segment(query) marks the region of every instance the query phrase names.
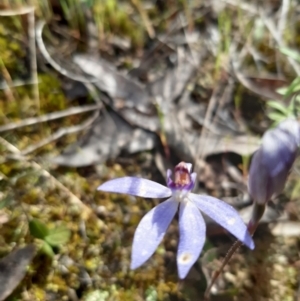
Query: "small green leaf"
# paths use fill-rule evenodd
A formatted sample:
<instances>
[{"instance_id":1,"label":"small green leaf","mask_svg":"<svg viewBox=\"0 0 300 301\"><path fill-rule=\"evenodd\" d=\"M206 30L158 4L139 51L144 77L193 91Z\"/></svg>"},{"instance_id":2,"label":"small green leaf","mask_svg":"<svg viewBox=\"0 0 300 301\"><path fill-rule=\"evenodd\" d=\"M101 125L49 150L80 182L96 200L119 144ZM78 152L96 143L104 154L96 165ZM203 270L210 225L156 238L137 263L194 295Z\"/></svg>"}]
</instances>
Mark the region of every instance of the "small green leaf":
<instances>
[{"instance_id":1,"label":"small green leaf","mask_svg":"<svg viewBox=\"0 0 300 301\"><path fill-rule=\"evenodd\" d=\"M281 53L297 61L298 62L300 62L300 53L298 51L291 49L287 47L280 47L279 49Z\"/></svg>"},{"instance_id":2,"label":"small green leaf","mask_svg":"<svg viewBox=\"0 0 300 301\"><path fill-rule=\"evenodd\" d=\"M70 238L71 234L70 230L68 229L64 226L60 226L58 227L50 230L48 235L45 237L45 241L46 241L52 246L59 246L64 244L68 242Z\"/></svg>"},{"instance_id":3,"label":"small green leaf","mask_svg":"<svg viewBox=\"0 0 300 301\"><path fill-rule=\"evenodd\" d=\"M29 226L30 234L36 238L43 239L49 234L49 230L45 224L40 221L36 219L33 219L29 221Z\"/></svg>"},{"instance_id":4,"label":"small green leaf","mask_svg":"<svg viewBox=\"0 0 300 301\"><path fill-rule=\"evenodd\" d=\"M287 114L288 110L287 107L280 103L281 102L275 101L269 101L268 100L267 105L270 107L274 109L283 113L283 114Z\"/></svg>"},{"instance_id":5,"label":"small green leaf","mask_svg":"<svg viewBox=\"0 0 300 301\"><path fill-rule=\"evenodd\" d=\"M53 258L55 255L51 246L45 241L44 240L43 244L40 249L40 252L50 257L51 258Z\"/></svg>"},{"instance_id":6,"label":"small green leaf","mask_svg":"<svg viewBox=\"0 0 300 301\"><path fill-rule=\"evenodd\" d=\"M294 79L292 83L291 83L287 89L287 90L284 96L287 97L296 92L300 91L300 77L298 77Z\"/></svg>"},{"instance_id":7,"label":"small green leaf","mask_svg":"<svg viewBox=\"0 0 300 301\"><path fill-rule=\"evenodd\" d=\"M289 114L293 116L294 116L294 111L299 111L299 109L300 99L298 95L294 97L293 97L288 107Z\"/></svg>"},{"instance_id":8,"label":"small green leaf","mask_svg":"<svg viewBox=\"0 0 300 301\"><path fill-rule=\"evenodd\" d=\"M88 293L84 300L85 301L104 301L108 300L109 296L109 292L106 291L96 290L95 291Z\"/></svg>"},{"instance_id":9,"label":"small green leaf","mask_svg":"<svg viewBox=\"0 0 300 301\"><path fill-rule=\"evenodd\" d=\"M276 92L281 95L285 95L288 89L288 87L282 87L277 89L276 88Z\"/></svg>"},{"instance_id":10,"label":"small green leaf","mask_svg":"<svg viewBox=\"0 0 300 301\"><path fill-rule=\"evenodd\" d=\"M287 118L286 117L286 116L280 113L272 112L273 113L269 113L268 116L270 119L276 121L278 124L281 120L282 121Z\"/></svg>"},{"instance_id":11,"label":"small green leaf","mask_svg":"<svg viewBox=\"0 0 300 301\"><path fill-rule=\"evenodd\" d=\"M152 286L150 286L146 291L145 293L146 297L146 301L157 301L158 299L158 294L156 288Z\"/></svg>"}]
</instances>

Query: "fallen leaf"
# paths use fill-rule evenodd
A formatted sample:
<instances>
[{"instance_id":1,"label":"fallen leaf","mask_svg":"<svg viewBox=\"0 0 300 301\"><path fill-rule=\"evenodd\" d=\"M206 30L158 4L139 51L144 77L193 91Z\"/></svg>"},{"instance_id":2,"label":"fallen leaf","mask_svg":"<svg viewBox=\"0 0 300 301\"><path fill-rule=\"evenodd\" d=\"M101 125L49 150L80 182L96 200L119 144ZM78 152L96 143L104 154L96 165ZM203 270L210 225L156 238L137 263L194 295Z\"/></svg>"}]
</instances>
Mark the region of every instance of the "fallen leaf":
<instances>
[{"instance_id":1,"label":"fallen leaf","mask_svg":"<svg viewBox=\"0 0 300 301\"><path fill-rule=\"evenodd\" d=\"M113 111L106 111L102 116L98 117L89 131L80 138L78 142L70 146L60 155L51 159L52 162L61 165L78 167L91 165L100 163L112 158L117 157L122 150L126 151L130 153L152 149L154 147L156 138L155 134L133 127L121 117Z\"/></svg>"},{"instance_id":2,"label":"fallen leaf","mask_svg":"<svg viewBox=\"0 0 300 301\"><path fill-rule=\"evenodd\" d=\"M233 136L233 135L222 136L211 134L206 139L204 145L201 145L202 151L204 156L215 154L219 153L234 152L241 155L249 155L256 151L260 144L260 138L258 137L247 135L237 135Z\"/></svg>"},{"instance_id":3,"label":"fallen leaf","mask_svg":"<svg viewBox=\"0 0 300 301\"><path fill-rule=\"evenodd\" d=\"M114 67L107 62L102 59L86 55L74 55L74 61L84 72L98 80L95 84L100 90L106 92L110 96L113 101L114 108L125 106L129 108L136 108L142 112L146 113L149 112L151 102L149 102L148 96L144 89L141 85L125 76L117 72Z\"/></svg>"},{"instance_id":4,"label":"fallen leaf","mask_svg":"<svg viewBox=\"0 0 300 301\"><path fill-rule=\"evenodd\" d=\"M35 245L29 245L25 247L14 251L0 260L0 301L5 300L13 291L17 287L24 277L26 273L27 266L32 260L35 254Z\"/></svg>"}]
</instances>

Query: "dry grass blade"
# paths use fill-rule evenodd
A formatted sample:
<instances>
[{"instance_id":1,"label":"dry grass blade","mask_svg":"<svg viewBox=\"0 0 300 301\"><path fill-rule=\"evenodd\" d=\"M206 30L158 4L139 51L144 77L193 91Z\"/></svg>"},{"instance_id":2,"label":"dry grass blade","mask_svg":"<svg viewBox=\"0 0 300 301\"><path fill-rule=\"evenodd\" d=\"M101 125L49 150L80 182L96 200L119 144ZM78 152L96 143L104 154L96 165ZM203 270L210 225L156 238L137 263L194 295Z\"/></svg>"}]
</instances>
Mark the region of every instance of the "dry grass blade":
<instances>
[{"instance_id":1,"label":"dry grass blade","mask_svg":"<svg viewBox=\"0 0 300 301\"><path fill-rule=\"evenodd\" d=\"M31 145L25 149L21 151L21 156L25 156L44 146L57 140L66 135L75 133L83 130L87 128L93 124L93 123L99 115L99 111L96 111L93 116L84 122L82 124L70 127L64 128L59 129L58 131L46 138L42 140L35 144Z\"/></svg>"},{"instance_id":2,"label":"dry grass blade","mask_svg":"<svg viewBox=\"0 0 300 301\"><path fill-rule=\"evenodd\" d=\"M217 100L217 96L219 93L220 86L217 86L214 90L211 97L209 101L208 107L205 116L204 121L200 136L198 141L194 162L196 162L195 171L198 175L199 173L201 168L202 167L196 163L203 158L203 151L200 145L204 145L206 137L207 137L207 129L205 125L209 124L210 121L212 117L215 106L216 108Z\"/></svg>"},{"instance_id":3,"label":"dry grass blade","mask_svg":"<svg viewBox=\"0 0 300 301\"><path fill-rule=\"evenodd\" d=\"M290 1L288 0L283 0L282 3L280 17L278 23L278 39L282 44L282 38L284 30L286 26L286 23L289 9L290 3Z\"/></svg>"},{"instance_id":4,"label":"dry grass blade","mask_svg":"<svg viewBox=\"0 0 300 301\"><path fill-rule=\"evenodd\" d=\"M31 78L32 82L36 83L38 82L37 63L36 51L35 36L35 13L34 9L28 13L28 30L29 44L30 58L30 62ZM38 84L33 84L33 94L36 104L38 112L40 108L39 89Z\"/></svg>"},{"instance_id":5,"label":"dry grass blade","mask_svg":"<svg viewBox=\"0 0 300 301\"><path fill-rule=\"evenodd\" d=\"M15 96L12 89L11 90L12 83L13 83L10 75L4 63L0 56L0 70L4 79L4 85L5 87L4 92L6 96L9 101L13 101L15 100Z\"/></svg>"},{"instance_id":6,"label":"dry grass blade","mask_svg":"<svg viewBox=\"0 0 300 301\"><path fill-rule=\"evenodd\" d=\"M155 31L147 14L145 10L142 6L141 2L138 0L131 0L133 4L136 8L140 14L141 16L147 31L150 38L155 38Z\"/></svg>"},{"instance_id":7,"label":"dry grass blade","mask_svg":"<svg viewBox=\"0 0 300 301\"><path fill-rule=\"evenodd\" d=\"M84 14L86 21L86 25L87 45L87 52L91 55L97 55L98 53L99 42L98 35L98 30L95 21L94 22L94 17L91 9L85 5L83 5Z\"/></svg>"},{"instance_id":8,"label":"dry grass blade","mask_svg":"<svg viewBox=\"0 0 300 301\"><path fill-rule=\"evenodd\" d=\"M276 27L273 20L272 20L266 16L265 15L262 11L260 15L260 16L266 26L269 30L279 47L284 47L285 45L286 44L282 41L279 30ZM287 55L287 60L298 76L300 76L300 67L298 63L292 58L288 56Z\"/></svg>"},{"instance_id":9,"label":"dry grass blade","mask_svg":"<svg viewBox=\"0 0 300 301\"><path fill-rule=\"evenodd\" d=\"M244 76L239 70L239 64L237 61L236 56L235 59L232 59L232 65L234 73L237 78L242 85L251 91L260 96L268 100L269 99L279 100L282 101L283 97L279 94L270 89L267 89L257 84L256 84Z\"/></svg>"},{"instance_id":10,"label":"dry grass blade","mask_svg":"<svg viewBox=\"0 0 300 301\"><path fill-rule=\"evenodd\" d=\"M0 82L0 90L5 90L9 88L22 86L29 85L35 85L39 84L39 81L34 82L31 78L30 80L16 80L9 82L11 83L4 82Z\"/></svg>"},{"instance_id":11,"label":"dry grass blade","mask_svg":"<svg viewBox=\"0 0 300 301\"><path fill-rule=\"evenodd\" d=\"M237 7L240 9L244 10L251 14L255 14L253 15L259 14L259 12L257 8L251 4L247 3L246 1L244 2L237 0L221 0L221 2L223 2L227 4L232 6Z\"/></svg>"},{"instance_id":12,"label":"dry grass blade","mask_svg":"<svg viewBox=\"0 0 300 301\"><path fill-rule=\"evenodd\" d=\"M65 186L61 183L38 163L34 161L29 161L21 155L21 151L13 145L4 139L5 138L0 137L0 144L1 144L5 147L12 153L15 155L14 159L22 161L24 163L24 167L31 167L41 172L41 174L50 180L55 186L63 191L67 194L69 198L70 204L78 206L81 210L81 216L83 220L87 220L90 216L94 214L92 210L87 206L75 195Z\"/></svg>"},{"instance_id":13,"label":"dry grass blade","mask_svg":"<svg viewBox=\"0 0 300 301\"><path fill-rule=\"evenodd\" d=\"M28 23L28 34L29 42L30 64L31 78L30 83L33 84L33 93L37 108L39 109L39 91L38 87L37 60L36 56L35 35L35 7L24 7L19 9L13 10L6 10L0 11L0 16L18 16L26 14L29 16L27 17ZM13 94L9 87L15 86L10 76L3 63L1 63L3 71L2 70L6 83L2 86L4 86L6 91L13 97Z\"/></svg>"},{"instance_id":14,"label":"dry grass blade","mask_svg":"<svg viewBox=\"0 0 300 301\"><path fill-rule=\"evenodd\" d=\"M0 16L14 16L19 15L28 14L32 12L34 12L35 8L30 6L29 7L25 7L25 6L23 7L18 9L12 10L0 10Z\"/></svg>"},{"instance_id":15,"label":"dry grass blade","mask_svg":"<svg viewBox=\"0 0 300 301\"><path fill-rule=\"evenodd\" d=\"M63 75L71 79L84 83L93 83L98 81L98 79L87 79L87 78L83 76L79 76L68 71L62 67L56 62L52 59L44 44L42 36L43 30L45 23L44 21L41 21L37 23L36 28L36 39L39 49L48 63L57 71L61 73Z\"/></svg>"},{"instance_id":16,"label":"dry grass blade","mask_svg":"<svg viewBox=\"0 0 300 301\"><path fill-rule=\"evenodd\" d=\"M24 119L20 121L0 126L0 132L6 132L4 131L14 130L23 127L33 125L40 123L49 121L74 115L83 113L96 110L102 108L102 103L98 104L90 105L78 107L73 107L62 111L46 114L41 116Z\"/></svg>"}]
</instances>

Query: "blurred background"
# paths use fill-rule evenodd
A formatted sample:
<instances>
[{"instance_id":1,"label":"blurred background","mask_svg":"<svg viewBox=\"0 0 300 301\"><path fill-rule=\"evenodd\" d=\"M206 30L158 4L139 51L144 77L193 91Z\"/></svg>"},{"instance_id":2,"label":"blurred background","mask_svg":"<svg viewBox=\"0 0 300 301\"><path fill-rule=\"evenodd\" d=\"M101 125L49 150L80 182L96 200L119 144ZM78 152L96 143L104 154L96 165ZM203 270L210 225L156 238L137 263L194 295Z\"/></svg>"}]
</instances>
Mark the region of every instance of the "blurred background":
<instances>
[{"instance_id":1,"label":"blurred background","mask_svg":"<svg viewBox=\"0 0 300 301\"><path fill-rule=\"evenodd\" d=\"M135 271L129 269L132 238L139 221L160 200L146 200L129 196L97 192L96 188L105 181L120 176L140 176L165 184L166 170L183 161L192 163L198 175L197 193L208 194L219 198L234 206L247 223L251 217L252 201L247 191L248 168L253 154L259 146L262 134L286 118L298 115L300 83L300 4L298 0L266 1L226 0L127 0L0 0L0 300L67 300L104 301L108 300L183 301L203 300L204 290L235 239L207 217L207 239L200 257L185 280L179 282L176 266L176 252L178 240L177 218L172 223L163 242L149 261ZM300 300L299 273L300 200L299 165L296 161L284 193L271 201L254 236L256 247L254 251L242 248L236 253L213 286L211 300L274 301Z\"/></svg>"}]
</instances>

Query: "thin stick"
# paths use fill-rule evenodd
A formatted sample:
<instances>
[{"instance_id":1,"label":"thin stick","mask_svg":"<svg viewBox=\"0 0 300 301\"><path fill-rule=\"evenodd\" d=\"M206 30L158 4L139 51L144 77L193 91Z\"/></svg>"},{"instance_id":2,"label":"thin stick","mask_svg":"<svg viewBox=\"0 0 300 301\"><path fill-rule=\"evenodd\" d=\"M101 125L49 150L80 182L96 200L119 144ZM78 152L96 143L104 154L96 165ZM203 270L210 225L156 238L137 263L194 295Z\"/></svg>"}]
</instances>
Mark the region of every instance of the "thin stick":
<instances>
[{"instance_id":1,"label":"thin stick","mask_svg":"<svg viewBox=\"0 0 300 301\"><path fill-rule=\"evenodd\" d=\"M14 101L15 99L14 93L10 87L12 80L10 75L1 57L0 58L0 69L2 72L2 74L6 84L6 90L5 88L4 92L6 96L9 101Z\"/></svg>"},{"instance_id":2,"label":"thin stick","mask_svg":"<svg viewBox=\"0 0 300 301\"><path fill-rule=\"evenodd\" d=\"M27 126L36 124L53 120L69 116L83 113L99 109L103 108L102 107L102 103L96 103L98 104L84 106L76 107L74 107L64 110L47 114L41 116L24 119L20 121L0 126L0 132L2 132L16 129Z\"/></svg>"},{"instance_id":3,"label":"thin stick","mask_svg":"<svg viewBox=\"0 0 300 301\"><path fill-rule=\"evenodd\" d=\"M277 29L274 23L271 19L267 17L262 13L261 14L261 18L266 26L268 28L274 39L277 43L279 47L284 47L285 45L280 36L280 34ZM300 67L298 63L293 59L291 57L287 56L287 59L289 63L294 70L296 72L297 76L300 76Z\"/></svg>"},{"instance_id":4,"label":"thin stick","mask_svg":"<svg viewBox=\"0 0 300 301\"><path fill-rule=\"evenodd\" d=\"M133 4L136 8L140 14L146 29L150 38L155 38L155 31L147 14L145 10L142 6L141 2L138 0L131 0Z\"/></svg>"},{"instance_id":5,"label":"thin stick","mask_svg":"<svg viewBox=\"0 0 300 301\"><path fill-rule=\"evenodd\" d=\"M35 144L31 145L25 149L21 151L20 155L25 156L42 147L57 140L66 135L69 134L75 133L83 130L90 126L95 120L99 115L99 111L96 111L94 115L90 118L81 124L74 126L59 129L58 131L44 139Z\"/></svg>"},{"instance_id":6,"label":"thin stick","mask_svg":"<svg viewBox=\"0 0 300 301\"><path fill-rule=\"evenodd\" d=\"M286 26L286 22L290 4L290 1L288 0L283 0L282 2L280 15L277 26L278 32L278 43L280 44L284 43L283 38L282 36ZM276 61L277 69L281 74L281 69L279 58L280 58L280 54L278 50L276 52Z\"/></svg>"},{"instance_id":7,"label":"thin stick","mask_svg":"<svg viewBox=\"0 0 300 301\"><path fill-rule=\"evenodd\" d=\"M95 22L94 18L93 13L90 7L83 2L82 5L84 16L86 20L86 26L87 46L87 53L93 56L97 56L98 53L99 43L98 29Z\"/></svg>"},{"instance_id":8,"label":"thin stick","mask_svg":"<svg viewBox=\"0 0 300 301\"><path fill-rule=\"evenodd\" d=\"M34 8L28 15L28 31L29 43L30 59L31 79L32 82L38 82L37 63L36 49L35 40L35 19ZM38 84L34 84L33 87L33 94L37 108L38 113L40 110L40 103L39 92L39 88Z\"/></svg>"},{"instance_id":9,"label":"thin stick","mask_svg":"<svg viewBox=\"0 0 300 301\"><path fill-rule=\"evenodd\" d=\"M45 23L44 21L41 21L37 23L36 30L36 39L39 49L48 63L56 70L63 75L76 81L78 81L84 83L94 83L99 81L99 79L92 78L88 78L88 75L84 76L79 76L70 72L63 68L56 62L53 60L47 50L43 41L42 34Z\"/></svg>"},{"instance_id":10,"label":"thin stick","mask_svg":"<svg viewBox=\"0 0 300 301\"><path fill-rule=\"evenodd\" d=\"M212 116L213 112L214 107L215 108L217 101L217 95L219 91L219 86L217 86L214 90L211 97L209 101L208 107L205 115L204 122L203 121L204 126L202 128L200 136L198 141L196 151L195 158L194 160L196 164L195 169L195 171L198 175L200 171L200 166L197 165L198 160L202 159L202 155L203 155L201 146L204 142L206 137L207 130L205 125L207 125Z\"/></svg>"},{"instance_id":11,"label":"thin stick","mask_svg":"<svg viewBox=\"0 0 300 301\"><path fill-rule=\"evenodd\" d=\"M11 81L11 83L4 82L0 82L0 90L4 90L9 88L21 86L30 85L39 84L39 81L35 82L31 79L29 80L19 80Z\"/></svg>"},{"instance_id":12,"label":"thin stick","mask_svg":"<svg viewBox=\"0 0 300 301\"><path fill-rule=\"evenodd\" d=\"M251 14L257 15L261 15L260 16L266 26L269 30L274 39L277 43L279 47L284 47L285 45L286 44L282 41L281 36L280 29L281 31L282 27L276 28L275 24L274 23L270 18L266 17L260 9L248 3L235 0L220 0L223 2L230 5L237 7L246 11ZM287 59L290 64L297 74L299 77L300 73L300 67L298 63L290 57L287 57ZM287 0L283 0L282 9L281 13L286 15L287 4ZM283 21L282 20L280 26L281 26L285 25Z\"/></svg>"},{"instance_id":13,"label":"thin stick","mask_svg":"<svg viewBox=\"0 0 300 301\"><path fill-rule=\"evenodd\" d=\"M69 197L70 203L74 205L76 205L80 207L82 211L81 213L82 219L86 220L93 214L94 214L92 210L87 206L75 195L65 186L59 181L40 165L34 161L27 161L25 157L21 156L21 154L20 150L6 140L4 138L0 137L0 143L6 147L9 151L16 155L16 159L24 162L25 167L28 166L40 171L41 171L41 174L49 179L60 189L66 193Z\"/></svg>"},{"instance_id":14,"label":"thin stick","mask_svg":"<svg viewBox=\"0 0 300 301\"><path fill-rule=\"evenodd\" d=\"M277 93L272 90L268 89L265 88L258 85L255 85L239 71L239 63L236 58L231 60L234 73L237 78L242 85L251 91L262 97L266 99L270 99L283 100L283 97Z\"/></svg>"},{"instance_id":15,"label":"thin stick","mask_svg":"<svg viewBox=\"0 0 300 301\"><path fill-rule=\"evenodd\" d=\"M226 264L229 262L233 255L243 243L239 241L236 241L229 250L224 259L221 266L215 273L209 285L206 290L204 295L204 299L205 301L209 300L210 292L213 285L223 270ZM259 222L263 215L265 210L265 205L263 204L258 204L254 201L252 216L247 226L247 229L252 237L258 226Z\"/></svg>"},{"instance_id":16,"label":"thin stick","mask_svg":"<svg viewBox=\"0 0 300 301\"><path fill-rule=\"evenodd\" d=\"M190 51L193 63L195 66L195 68L198 68L199 64L199 58L197 58L195 54L195 50L193 50L188 34L187 29L186 31L186 26L185 21L181 13L179 16L181 23L182 28L184 33L185 39Z\"/></svg>"},{"instance_id":17,"label":"thin stick","mask_svg":"<svg viewBox=\"0 0 300 301\"><path fill-rule=\"evenodd\" d=\"M204 296L204 300L207 301L209 300L210 296L210 292L212 287L219 276L228 262L229 262L233 255L239 248L243 244L239 241L236 241L229 250L225 258L222 263L221 267L217 270L213 276L211 281L205 292Z\"/></svg>"},{"instance_id":18,"label":"thin stick","mask_svg":"<svg viewBox=\"0 0 300 301\"><path fill-rule=\"evenodd\" d=\"M18 8L20 9L12 10L0 10L0 16L14 16L19 15L28 14L33 11L34 11L34 7L31 6L27 7L23 6L25 7Z\"/></svg>"},{"instance_id":19,"label":"thin stick","mask_svg":"<svg viewBox=\"0 0 300 301\"><path fill-rule=\"evenodd\" d=\"M237 0L220 0L220 2L222 2L232 6L237 7L240 9L244 10L249 13L255 15L259 14L258 8L253 5L246 2L244 2Z\"/></svg>"}]
</instances>

